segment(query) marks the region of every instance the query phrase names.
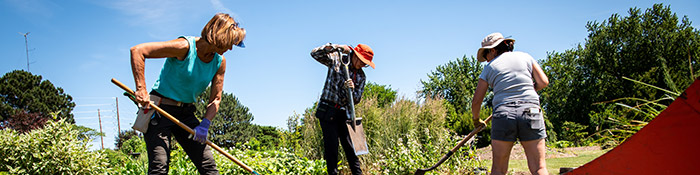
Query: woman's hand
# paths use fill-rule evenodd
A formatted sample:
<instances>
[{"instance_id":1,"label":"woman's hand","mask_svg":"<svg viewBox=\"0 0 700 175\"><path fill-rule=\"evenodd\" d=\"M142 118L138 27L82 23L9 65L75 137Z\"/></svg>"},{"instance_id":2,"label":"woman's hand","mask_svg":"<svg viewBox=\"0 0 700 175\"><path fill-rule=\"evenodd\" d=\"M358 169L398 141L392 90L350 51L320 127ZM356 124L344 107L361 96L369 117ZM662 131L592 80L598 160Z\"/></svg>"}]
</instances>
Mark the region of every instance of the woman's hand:
<instances>
[{"instance_id":1,"label":"woman's hand","mask_svg":"<svg viewBox=\"0 0 700 175\"><path fill-rule=\"evenodd\" d=\"M478 128L479 127L484 126L487 124L484 121L479 118L473 118L473 122L474 128Z\"/></svg>"},{"instance_id":2,"label":"woman's hand","mask_svg":"<svg viewBox=\"0 0 700 175\"><path fill-rule=\"evenodd\" d=\"M352 80L353 79L349 79L345 81L345 87L348 88L354 89L354 84Z\"/></svg>"},{"instance_id":3,"label":"woman's hand","mask_svg":"<svg viewBox=\"0 0 700 175\"><path fill-rule=\"evenodd\" d=\"M147 109L150 109L150 97L146 90L143 88L139 88L141 89L137 89L135 96L135 100L143 107Z\"/></svg>"}]
</instances>

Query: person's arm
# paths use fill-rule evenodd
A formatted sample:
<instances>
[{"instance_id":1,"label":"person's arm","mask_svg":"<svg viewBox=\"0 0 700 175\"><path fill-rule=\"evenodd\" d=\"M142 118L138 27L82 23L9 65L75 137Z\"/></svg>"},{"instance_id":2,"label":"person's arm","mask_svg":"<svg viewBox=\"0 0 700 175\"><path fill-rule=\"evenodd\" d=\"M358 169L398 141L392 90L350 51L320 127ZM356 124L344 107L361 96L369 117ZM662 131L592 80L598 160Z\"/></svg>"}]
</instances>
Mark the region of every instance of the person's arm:
<instances>
[{"instance_id":1,"label":"person's arm","mask_svg":"<svg viewBox=\"0 0 700 175\"><path fill-rule=\"evenodd\" d=\"M486 123L482 123L479 117L479 116L481 105L488 89L488 82L480 78L478 81L475 93L474 94L472 101L472 106L471 106L474 124L476 128L477 126L477 122L484 124Z\"/></svg>"},{"instance_id":2,"label":"person's arm","mask_svg":"<svg viewBox=\"0 0 700 175\"><path fill-rule=\"evenodd\" d=\"M534 61L532 66L533 74L532 76L534 80L534 87L536 91L539 91L546 87L549 83L548 78L543 71L540 66L536 61Z\"/></svg>"},{"instance_id":3,"label":"person's arm","mask_svg":"<svg viewBox=\"0 0 700 175\"><path fill-rule=\"evenodd\" d=\"M335 52L335 48L343 48L343 53L349 54L351 49L348 47L350 46L327 43L325 45L312 49L311 54L312 58L313 58L320 63L329 67L331 66L333 61L332 59L328 57L328 53L333 52Z\"/></svg>"},{"instance_id":4,"label":"person's arm","mask_svg":"<svg viewBox=\"0 0 700 175\"><path fill-rule=\"evenodd\" d=\"M131 55L131 65L136 87L135 97L137 102L143 106L147 107L150 101L146 86L144 73L145 65L145 58L153 58L176 57L180 60L183 60L189 49L189 45L185 38L179 38L174 40L162 42L154 42L144 43L131 47L130 51Z\"/></svg>"},{"instance_id":5,"label":"person's arm","mask_svg":"<svg viewBox=\"0 0 700 175\"><path fill-rule=\"evenodd\" d=\"M209 102L206 107L206 111L204 117L205 118L209 120L213 120L216 115L217 114L222 97L223 86L225 70L226 70L226 59L222 57L222 61L218 71L217 72L214 76L212 80Z\"/></svg>"},{"instance_id":6,"label":"person's arm","mask_svg":"<svg viewBox=\"0 0 700 175\"><path fill-rule=\"evenodd\" d=\"M202 120L198 126L194 128L195 133L193 140L197 141L203 144L206 143L207 139L208 132L211 122L215 117L218 111L221 100L225 70L226 68L226 60L222 55L222 61L220 66L213 78L212 77L211 84L209 102L206 107L206 111Z\"/></svg>"}]
</instances>

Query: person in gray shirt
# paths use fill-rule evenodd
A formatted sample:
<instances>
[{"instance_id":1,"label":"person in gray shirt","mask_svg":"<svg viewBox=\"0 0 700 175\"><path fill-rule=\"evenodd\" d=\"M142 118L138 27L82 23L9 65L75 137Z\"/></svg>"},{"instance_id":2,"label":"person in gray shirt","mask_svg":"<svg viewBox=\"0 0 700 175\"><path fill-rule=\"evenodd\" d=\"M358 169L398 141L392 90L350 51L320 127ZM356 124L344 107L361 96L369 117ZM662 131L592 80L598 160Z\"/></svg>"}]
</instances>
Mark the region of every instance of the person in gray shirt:
<instances>
[{"instance_id":1,"label":"person in gray shirt","mask_svg":"<svg viewBox=\"0 0 700 175\"><path fill-rule=\"evenodd\" d=\"M488 62L480 75L475 93L472 102L472 112L475 127L486 124L479 117L482 102L489 86L493 88L494 98L492 103L494 107L492 118L491 143L493 156L491 174L496 175L507 173L510 152L515 142L519 140L525 151L531 174L548 174L545 159L545 144L546 132L537 92L548 85L548 78L533 57L526 53L513 51L515 39L505 38L499 33L491 33L481 43L482 47L477 51L477 59L481 62L486 61Z\"/></svg>"}]
</instances>

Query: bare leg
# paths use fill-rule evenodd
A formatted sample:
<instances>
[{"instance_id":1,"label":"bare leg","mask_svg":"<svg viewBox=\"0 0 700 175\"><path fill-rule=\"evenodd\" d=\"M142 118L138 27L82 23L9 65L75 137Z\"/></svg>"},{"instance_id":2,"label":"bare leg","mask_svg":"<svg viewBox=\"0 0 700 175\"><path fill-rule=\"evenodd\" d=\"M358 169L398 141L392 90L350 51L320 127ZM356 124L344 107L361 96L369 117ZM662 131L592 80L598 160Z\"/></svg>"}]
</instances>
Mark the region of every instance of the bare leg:
<instances>
[{"instance_id":1,"label":"bare leg","mask_svg":"<svg viewBox=\"0 0 700 175\"><path fill-rule=\"evenodd\" d=\"M492 152L493 158L491 172L492 175L504 175L507 173L508 167L509 158L514 142L506 141L492 140Z\"/></svg>"},{"instance_id":2,"label":"bare leg","mask_svg":"<svg viewBox=\"0 0 700 175\"><path fill-rule=\"evenodd\" d=\"M530 172L534 175L547 175L548 173L546 166L545 155L546 151L545 144L545 139L537 139L539 140L523 141L521 142L527 158L528 166Z\"/></svg>"}]
</instances>

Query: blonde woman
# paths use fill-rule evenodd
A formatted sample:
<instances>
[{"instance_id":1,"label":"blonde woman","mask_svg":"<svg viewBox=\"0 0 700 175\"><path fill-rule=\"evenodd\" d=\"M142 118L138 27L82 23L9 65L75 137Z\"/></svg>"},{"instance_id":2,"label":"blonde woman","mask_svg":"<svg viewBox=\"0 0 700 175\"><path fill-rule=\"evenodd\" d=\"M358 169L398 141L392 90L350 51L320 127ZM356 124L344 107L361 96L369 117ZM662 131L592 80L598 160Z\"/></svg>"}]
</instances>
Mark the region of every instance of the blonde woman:
<instances>
[{"instance_id":1,"label":"blonde woman","mask_svg":"<svg viewBox=\"0 0 700 175\"><path fill-rule=\"evenodd\" d=\"M147 108L151 102L149 96L156 96L160 98L158 106L188 126L194 129L196 133L192 139L188 139L189 133L169 120L154 113L147 131L144 135L149 161L149 174L168 174L171 135L174 136L192 161L200 174L218 174L215 162L209 147L205 144L210 123L214 118L218 110L222 92L226 62L223 54L235 46L244 47L243 43L246 33L245 29L239 27L237 22L228 14L218 13L207 23L201 33L201 37L181 36L176 39L168 41L143 43L131 48L131 60L132 70L136 86L136 101ZM145 58L167 58L159 76L149 94L147 91L144 74ZM211 94L201 123L194 115L196 109L192 102L206 89L211 83Z\"/></svg>"},{"instance_id":2,"label":"blonde woman","mask_svg":"<svg viewBox=\"0 0 700 175\"><path fill-rule=\"evenodd\" d=\"M482 102L489 86L493 87L494 98L492 103L494 107L492 122L491 139L493 159L491 173L493 175L507 174L510 151L518 139L525 150L529 169L532 174L548 174L545 159L545 143L546 133L537 92L548 85L548 79L537 62L527 53L513 51L515 40L505 38L499 33L491 33L481 43L482 47L478 50L477 55L478 60L488 62L480 75L475 93L472 102L472 112L475 126L486 124L478 118Z\"/></svg>"}]
</instances>

